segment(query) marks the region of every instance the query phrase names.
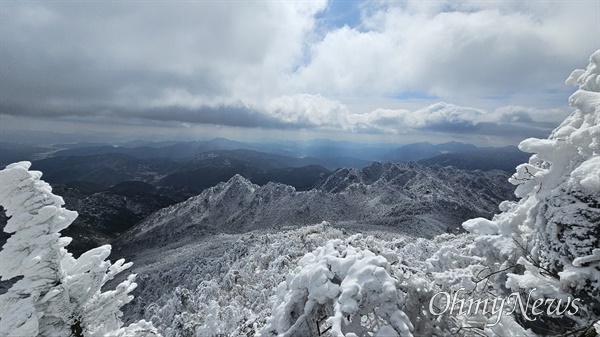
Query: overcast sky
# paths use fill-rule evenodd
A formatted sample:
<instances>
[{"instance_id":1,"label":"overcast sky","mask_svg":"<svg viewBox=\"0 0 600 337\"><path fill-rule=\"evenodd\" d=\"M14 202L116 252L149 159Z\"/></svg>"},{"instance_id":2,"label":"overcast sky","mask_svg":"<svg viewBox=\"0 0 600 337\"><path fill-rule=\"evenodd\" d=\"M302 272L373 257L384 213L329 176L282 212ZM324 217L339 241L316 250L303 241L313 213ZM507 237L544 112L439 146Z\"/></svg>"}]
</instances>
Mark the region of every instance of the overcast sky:
<instances>
[{"instance_id":1,"label":"overcast sky","mask_svg":"<svg viewBox=\"0 0 600 337\"><path fill-rule=\"evenodd\" d=\"M515 144L526 137L545 137L571 110L566 102L575 88L563 84L573 69L586 67L589 56L600 47L600 1L187 1L0 1L0 128L5 135L29 129L100 136L165 139L223 137L242 139L283 138L324 138L407 143L424 140L435 142L456 140L488 145Z\"/></svg>"}]
</instances>

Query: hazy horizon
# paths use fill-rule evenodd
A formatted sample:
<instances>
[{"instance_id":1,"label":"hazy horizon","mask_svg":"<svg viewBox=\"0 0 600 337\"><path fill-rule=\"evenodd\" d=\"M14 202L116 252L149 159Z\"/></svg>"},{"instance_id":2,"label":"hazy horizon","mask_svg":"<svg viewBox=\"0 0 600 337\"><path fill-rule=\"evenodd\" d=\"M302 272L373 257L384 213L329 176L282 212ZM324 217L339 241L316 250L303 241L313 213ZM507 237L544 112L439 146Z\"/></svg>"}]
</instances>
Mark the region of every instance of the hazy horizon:
<instances>
[{"instance_id":1,"label":"hazy horizon","mask_svg":"<svg viewBox=\"0 0 600 337\"><path fill-rule=\"evenodd\" d=\"M137 143L147 144L201 142L212 141L220 139L249 145L258 144L283 145L287 143L294 144L309 144L330 143L334 145L352 145L368 147L387 147L391 148L420 143L429 143L433 145L438 145L452 142L474 145L481 148L499 148L509 146L517 146L519 143L495 144L460 139L432 138L426 138L403 142L378 138L367 140L361 137L353 139L348 137L334 138L329 138L325 135L316 135L312 137L299 137L295 138L287 137L240 137L234 134L230 136L207 134L198 134L193 137L179 136L167 133L158 137L152 134L126 135L116 136L109 132L93 134L80 133L35 131L17 130L11 130L0 135L0 143L29 145L33 146L79 144L91 144L123 146Z\"/></svg>"}]
</instances>

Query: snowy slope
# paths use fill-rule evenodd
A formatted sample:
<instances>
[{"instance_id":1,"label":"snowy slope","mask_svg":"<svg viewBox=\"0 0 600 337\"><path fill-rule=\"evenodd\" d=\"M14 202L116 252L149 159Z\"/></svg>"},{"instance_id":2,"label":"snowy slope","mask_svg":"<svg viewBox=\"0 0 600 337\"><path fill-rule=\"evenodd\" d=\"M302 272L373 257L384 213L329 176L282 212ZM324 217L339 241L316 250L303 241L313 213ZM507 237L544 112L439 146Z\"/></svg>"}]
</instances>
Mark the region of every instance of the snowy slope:
<instances>
[{"instance_id":1,"label":"snowy slope","mask_svg":"<svg viewBox=\"0 0 600 337\"><path fill-rule=\"evenodd\" d=\"M274 288L291 276L299 261L306 253L324 246L329 240L340 240L355 247L362 246L384 257L394 266L391 275L395 276L401 272L399 267L408 263L412 265L415 273L422 274L427 268L426 260L444 244L456 237L449 235L443 235L431 240L390 233L378 232L371 236L359 234L350 237L344 230L337 229L326 223L270 233L220 234L204 238L184 246L168 246L149 250L133 257L136 261L132 269L138 274L135 298L124 309L126 317L131 320L142 317L152 321L164 336L180 336L255 335L271 314L271 304Z\"/></svg>"}]
</instances>

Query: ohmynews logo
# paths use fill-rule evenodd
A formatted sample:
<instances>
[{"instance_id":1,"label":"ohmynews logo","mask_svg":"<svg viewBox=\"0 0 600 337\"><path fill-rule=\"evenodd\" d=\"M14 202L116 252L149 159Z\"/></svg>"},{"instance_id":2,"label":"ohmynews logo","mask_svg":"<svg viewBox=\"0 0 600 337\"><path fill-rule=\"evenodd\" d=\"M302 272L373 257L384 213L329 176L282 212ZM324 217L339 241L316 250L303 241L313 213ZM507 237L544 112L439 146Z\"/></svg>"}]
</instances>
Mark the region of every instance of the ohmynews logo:
<instances>
[{"instance_id":1,"label":"ohmynews logo","mask_svg":"<svg viewBox=\"0 0 600 337\"><path fill-rule=\"evenodd\" d=\"M563 299L546 298L539 298L531 302L531 295L535 288L531 289L527 296L527 300L523 301L520 293L514 292L505 298L500 297L490 298L480 298L476 299L472 298L464 299L458 295L466 289L461 288L453 294L446 292L439 292L433 295L429 303L429 312L436 317L446 313L450 314L467 315L471 316L481 314L485 315L487 314L496 315L495 322L486 324L487 327L493 327L498 323L503 315L511 315L518 307L523 317L528 321L535 321L537 316L544 314L549 316L554 315L576 315L579 310L578 304L581 300L577 298L573 299L568 296L565 302Z\"/></svg>"}]
</instances>

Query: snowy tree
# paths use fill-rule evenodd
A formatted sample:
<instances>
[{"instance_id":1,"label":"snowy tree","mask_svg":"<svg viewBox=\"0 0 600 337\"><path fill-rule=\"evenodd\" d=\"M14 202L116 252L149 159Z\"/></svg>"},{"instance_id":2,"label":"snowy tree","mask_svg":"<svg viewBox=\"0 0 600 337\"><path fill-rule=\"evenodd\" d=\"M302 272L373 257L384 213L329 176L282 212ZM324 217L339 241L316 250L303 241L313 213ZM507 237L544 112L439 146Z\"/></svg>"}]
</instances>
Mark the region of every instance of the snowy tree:
<instances>
[{"instance_id":1,"label":"snowy tree","mask_svg":"<svg viewBox=\"0 0 600 337\"><path fill-rule=\"evenodd\" d=\"M527 139L520 143L520 149L534 154L528 163L520 165L510 181L517 186L515 194L522 199L517 203L504 202L501 206L503 212L490 221L485 219L474 219L462 224L467 230L480 235L475 241L474 251L486 260L496 289L500 294L515 291L531 294L536 299L560 299L577 298L581 300L581 309L569 319L548 312L538 322L537 328L557 332L567 330L590 329L600 316L600 50L592 54L587 70L575 70L565 83L580 86L568 101L577 109L546 139ZM536 323L526 322L525 325L536 328Z\"/></svg>"},{"instance_id":2,"label":"snowy tree","mask_svg":"<svg viewBox=\"0 0 600 337\"><path fill-rule=\"evenodd\" d=\"M113 290L103 292L101 288L118 273L131 266L120 259L113 264L106 260L112 248L108 245L90 250L76 259L65 248L72 239L60 236L60 231L71 224L78 214L61 207L64 203L61 197L52 194L50 186L41 179L41 172L29 170L30 162L20 162L8 166L0 172L0 203L10 218L4 230L12 235L7 241L0 253L0 274L3 280L20 278L6 293L0 296L0 335L5 336L157 336L152 324L141 321L123 328L120 307L132 300L130 293L136 286L134 282L135 275L131 275Z\"/></svg>"},{"instance_id":3,"label":"snowy tree","mask_svg":"<svg viewBox=\"0 0 600 337\"><path fill-rule=\"evenodd\" d=\"M365 247L361 247L362 235L358 234L345 240L330 240L325 245L306 255L299 261L299 265L286 281L280 284L276 291L276 300L272 310L274 314L267 324L260 332L258 336L316 336L328 332L330 336L341 337L362 336L375 333L379 336L412 336L411 331L413 327L408 317L401 309L404 302L404 294L396 288L400 280L390 276L390 265L385 257L374 253Z\"/></svg>"}]
</instances>

